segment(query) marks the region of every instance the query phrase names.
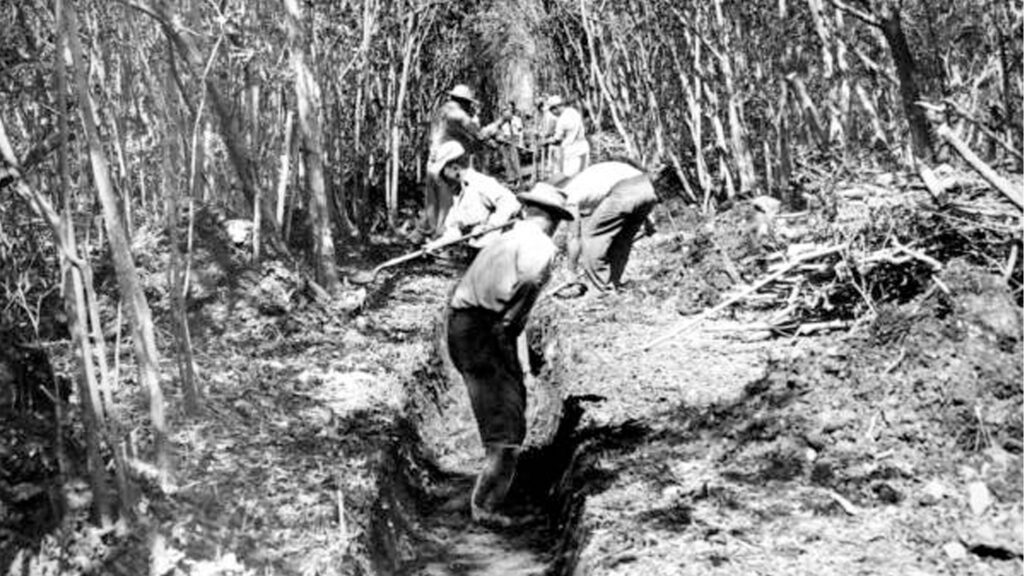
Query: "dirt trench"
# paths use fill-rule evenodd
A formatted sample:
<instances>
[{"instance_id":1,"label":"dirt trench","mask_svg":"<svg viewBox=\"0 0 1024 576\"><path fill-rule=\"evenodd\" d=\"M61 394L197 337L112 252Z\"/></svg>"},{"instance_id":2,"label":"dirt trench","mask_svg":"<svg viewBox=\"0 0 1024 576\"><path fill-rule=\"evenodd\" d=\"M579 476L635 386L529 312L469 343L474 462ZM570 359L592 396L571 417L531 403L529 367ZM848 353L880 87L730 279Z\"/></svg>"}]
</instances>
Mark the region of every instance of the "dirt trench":
<instances>
[{"instance_id":1,"label":"dirt trench","mask_svg":"<svg viewBox=\"0 0 1024 576\"><path fill-rule=\"evenodd\" d=\"M467 499L482 453L464 389L435 348L405 381L405 420L386 457L370 530L370 550L378 574L571 574L604 576L718 574L1016 574L1022 567L1020 417L1020 314L1001 284L970 267L951 265L944 275L953 296L924 293L905 303L880 309L877 320L849 332L779 339L757 329L772 311L743 309L721 315L644 353L643 345L679 324L684 295L668 296L659 281L671 240L657 236L639 242L628 273L635 283L620 295L541 300L531 319L530 337L534 377L528 380L530 436L509 505L536 520L521 529L495 532L471 524ZM389 306L381 313L403 315Z\"/></svg>"},{"instance_id":2,"label":"dirt trench","mask_svg":"<svg viewBox=\"0 0 1024 576\"><path fill-rule=\"evenodd\" d=\"M740 326L736 321L715 322L705 331L644 355L636 351L643 342L674 325L676 302L657 302L641 291L608 297L588 295L576 300L545 299L536 309L529 332L532 371L527 379L529 435L509 500L511 511L532 518L524 527L500 531L474 526L469 517L468 495L483 456L466 394L454 368L446 361L437 317L429 360L406 380L406 419L384 459L379 496L373 510L369 538L375 569L380 574L496 574L508 575L588 573L587 545L595 538L595 528L586 524L586 502L633 472L620 466L663 432L656 423L661 415L680 406L697 407L736 399L748 383L763 376L767 358L766 342L732 337ZM655 256L642 248L634 265L638 276L656 271Z\"/></svg>"}]
</instances>

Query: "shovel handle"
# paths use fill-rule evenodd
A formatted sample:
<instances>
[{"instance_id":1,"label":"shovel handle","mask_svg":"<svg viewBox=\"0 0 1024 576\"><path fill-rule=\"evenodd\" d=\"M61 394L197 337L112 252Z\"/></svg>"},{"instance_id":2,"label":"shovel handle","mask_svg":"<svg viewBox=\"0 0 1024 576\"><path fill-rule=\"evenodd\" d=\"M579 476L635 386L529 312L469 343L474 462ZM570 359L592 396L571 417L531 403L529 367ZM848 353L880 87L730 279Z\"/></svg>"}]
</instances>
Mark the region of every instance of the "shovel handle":
<instances>
[{"instance_id":1,"label":"shovel handle","mask_svg":"<svg viewBox=\"0 0 1024 576\"><path fill-rule=\"evenodd\" d=\"M454 245L488 234L492 232L506 229L514 224L517 220L510 220L504 223L488 227L439 244L429 249L423 248L416 251L387 261L379 265L373 269L372 273L373 279L382 270L423 256L433 251L439 250Z\"/></svg>"}]
</instances>

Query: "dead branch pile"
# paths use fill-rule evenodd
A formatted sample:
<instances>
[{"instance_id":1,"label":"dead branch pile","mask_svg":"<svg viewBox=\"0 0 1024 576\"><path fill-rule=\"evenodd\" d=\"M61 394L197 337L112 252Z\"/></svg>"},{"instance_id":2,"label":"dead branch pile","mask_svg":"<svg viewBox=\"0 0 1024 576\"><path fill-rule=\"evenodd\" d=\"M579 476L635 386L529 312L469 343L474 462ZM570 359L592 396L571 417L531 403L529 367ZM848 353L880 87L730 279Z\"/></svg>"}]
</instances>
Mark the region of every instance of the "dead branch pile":
<instances>
[{"instance_id":1,"label":"dead branch pile","mask_svg":"<svg viewBox=\"0 0 1024 576\"><path fill-rule=\"evenodd\" d=\"M873 316L880 304L906 302L922 294L937 290L948 292L941 273L951 261L961 258L1001 277L1008 284L1019 306L1021 302L1021 211L985 182L945 167L936 173L927 172L925 178L880 176L881 184L851 185L836 191L838 208L834 220L822 230L803 229L779 216L774 223L774 238L791 240L786 246L769 254L766 272L773 279L755 296L749 297L779 308L767 325L774 330L795 333L848 326L869 314Z\"/></svg>"},{"instance_id":2,"label":"dead branch pile","mask_svg":"<svg viewBox=\"0 0 1024 576\"><path fill-rule=\"evenodd\" d=\"M742 233L730 232L741 243L723 246L725 212L716 217L711 236L698 234L687 242L689 253L706 236L713 245L701 262L715 261L722 279L729 278L729 290L699 303L704 312L647 344L645 349L692 329L705 318L736 305L776 311L758 328L781 334L806 334L823 330L844 329L875 317L880 306L905 303L922 296L949 291L942 272L958 259L999 277L1009 288L1018 307L1022 302L1022 234L1020 209L984 181L946 167L921 177L915 174L879 174L873 182L837 185L834 208L770 216L754 210L755 218L741 217ZM689 279L706 284L716 277L716 273L690 265ZM680 299L690 286L683 284Z\"/></svg>"}]
</instances>

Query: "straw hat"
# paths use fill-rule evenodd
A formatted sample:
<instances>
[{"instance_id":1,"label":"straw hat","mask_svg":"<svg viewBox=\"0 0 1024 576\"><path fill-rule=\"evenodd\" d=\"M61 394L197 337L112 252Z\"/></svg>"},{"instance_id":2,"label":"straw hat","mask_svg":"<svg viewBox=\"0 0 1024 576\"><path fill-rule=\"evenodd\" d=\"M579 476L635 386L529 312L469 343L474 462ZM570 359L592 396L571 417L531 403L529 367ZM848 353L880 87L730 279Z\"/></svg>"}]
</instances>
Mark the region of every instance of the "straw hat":
<instances>
[{"instance_id":1,"label":"straw hat","mask_svg":"<svg viewBox=\"0 0 1024 576\"><path fill-rule=\"evenodd\" d=\"M428 164L427 169L430 174L436 177L440 175L444 168L448 163L465 155L466 151L461 143L455 140L451 140L443 143L438 146L434 159Z\"/></svg>"},{"instance_id":2,"label":"straw hat","mask_svg":"<svg viewBox=\"0 0 1024 576\"><path fill-rule=\"evenodd\" d=\"M534 205L542 208L546 210L557 219L566 220L573 220L573 215L565 208L566 198L565 192L547 183L539 182L528 192L520 194L516 197L521 203Z\"/></svg>"},{"instance_id":3,"label":"straw hat","mask_svg":"<svg viewBox=\"0 0 1024 576\"><path fill-rule=\"evenodd\" d=\"M554 108L560 105L564 105L565 101L560 95L555 95L550 97L547 103L547 107L549 110Z\"/></svg>"},{"instance_id":4,"label":"straw hat","mask_svg":"<svg viewBox=\"0 0 1024 576\"><path fill-rule=\"evenodd\" d=\"M467 101L472 103L475 105L479 103L475 98L474 92L467 86L463 84L458 84L451 89L448 93L450 97Z\"/></svg>"}]
</instances>

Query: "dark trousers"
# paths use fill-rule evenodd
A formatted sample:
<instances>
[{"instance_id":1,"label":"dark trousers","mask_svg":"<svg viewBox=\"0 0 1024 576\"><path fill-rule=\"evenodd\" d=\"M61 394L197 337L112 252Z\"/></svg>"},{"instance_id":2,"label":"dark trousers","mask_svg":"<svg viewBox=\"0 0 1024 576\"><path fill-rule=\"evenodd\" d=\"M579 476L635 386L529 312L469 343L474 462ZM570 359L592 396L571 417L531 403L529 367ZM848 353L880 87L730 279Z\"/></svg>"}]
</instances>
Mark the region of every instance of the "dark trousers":
<instances>
[{"instance_id":1,"label":"dark trousers","mask_svg":"<svg viewBox=\"0 0 1024 576\"><path fill-rule=\"evenodd\" d=\"M595 210L581 222L581 259L584 272L593 285L600 290L609 290L619 286L637 233L658 200L649 179L645 176L637 176L617 184Z\"/></svg>"},{"instance_id":2,"label":"dark trousers","mask_svg":"<svg viewBox=\"0 0 1024 576\"><path fill-rule=\"evenodd\" d=\"M447 315L448 343L449 353L453 363L460 373L466 385L482 442L487 445L520 446L526 434L526 392L523 372L516 351L516 335L503 333L498 329L499 313L479 308L463 309L449 309Z\"/></svg>"}]
</instances>

